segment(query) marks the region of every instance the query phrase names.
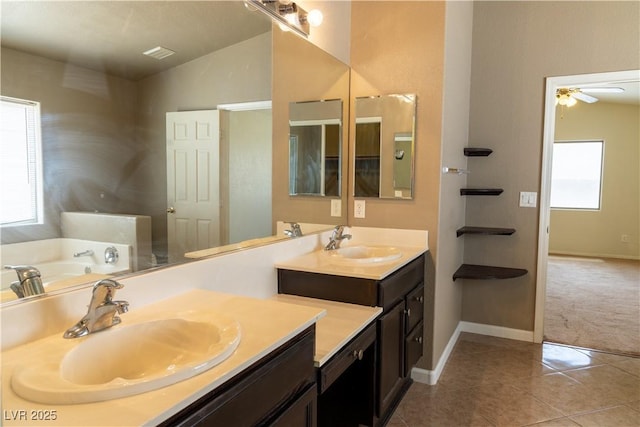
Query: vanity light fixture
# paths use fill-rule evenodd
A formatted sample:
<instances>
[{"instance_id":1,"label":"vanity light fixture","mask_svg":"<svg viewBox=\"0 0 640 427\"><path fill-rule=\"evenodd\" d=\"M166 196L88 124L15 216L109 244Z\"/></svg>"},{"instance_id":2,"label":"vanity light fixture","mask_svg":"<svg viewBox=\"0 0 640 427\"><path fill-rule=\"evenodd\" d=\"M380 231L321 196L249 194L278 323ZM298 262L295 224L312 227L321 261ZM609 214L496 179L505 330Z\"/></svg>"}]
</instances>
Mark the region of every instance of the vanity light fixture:
<instances>
[{"instance_id":1,"label":"vanity light fixture","mask_svg":"<svg viewBox=\"0 0 640 427\"><path fill-rule=\"evenodd\" d=\"M161 60L165 58L174 54L175 52L167 48L159 46L158 46L143 52L143 54L154 58L158 60Z\"/></svg>"},{"instance_id":2,"label":"vanity light fixture","mask_svg":"<svg viewBox=\"0 0 640 427\"><path fill-rule=\"evenodd\" d=\"M310 24L307 11L306 11L291 0L245 0L245 6L251 10L255 8L268 15L283 28L290 29L295 33L307 39L310 33Z\"/></svg>"}]
</instances>

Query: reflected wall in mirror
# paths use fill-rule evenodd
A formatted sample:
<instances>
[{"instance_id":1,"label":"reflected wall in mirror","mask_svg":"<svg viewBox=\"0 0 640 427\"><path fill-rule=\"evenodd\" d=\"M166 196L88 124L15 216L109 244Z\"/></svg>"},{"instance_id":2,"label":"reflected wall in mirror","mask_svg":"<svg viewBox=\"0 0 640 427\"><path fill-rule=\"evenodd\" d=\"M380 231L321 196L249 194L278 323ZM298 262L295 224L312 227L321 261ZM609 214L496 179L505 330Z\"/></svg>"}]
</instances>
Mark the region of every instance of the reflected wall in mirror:
<instances>
[{"instance_id":1,"label":"reflected wall in mirror","mask_svg":"<svg viewBox=\"0 0 640 427\"><path fill-rule=\"evenodd\" d=\"M355 144L353 165L354 175L354 196L405 199L413 199L413 181L414 167L416 94L393 94L389 95L355 98Z\"/></svg>"},{"instance_id":2,"label":"reflected wall in mirror","mask_svg":"<svg viewBox=\"0 0 640 427\"><path fill-rule=\"evenodd\" d=\"M37 250L12 247L10 253L16 255L16 264L34 263L39 266L52 262L50 270L65 278L64 286L86 284L99 278L96 274L105 270L102 243L128 244L131 256L125 270L129 272L168 264L167 219L167 157L166 112L214 110L220 105L272 100L273 24L266 16L246 9L241 1L130 1L114 2L38 1L33 2L3 2L2 18L1 95L40 102L44 193L43 219L39 223L1 228L2 244L20 245L37 240ZM233 205L238 187L234 165L224 165L225 154L246 166L249 159L261 168L270 161L263 146L260 155L236 157L235 130L224 125L236 123L240 113L223 111L220 118L221 132L220 198L229 202L226 210L221 209L221 226L233 226ZM176 53L160 61L141 54L145 51L159 45L170 47ZM300 40L297 54L308 57L327 54L307 41ZM265 237L240 235L229 230L219 232L221 245L232 240ZM276 221L286 219L273 213L267 232L271 237L276 231ZM318 222L299 213L294 220L307 223ZM73 257L90 249L94 255ZM1 263L8 263L7 252L3 250ZM110 40L109 49L96 48L104 45L103 40ZM272 211L277 212L276 200L272 199ZM258 209L249 209L253 214L263 216ZM266 130L269 145L273 133ZM299 38L289 33L281 37ZM279 143L288 150L287 141Z\"/></svg>"},{"instance_id":3,"label":"reflected wall in mirror","mask_svg":"<svg viewBox=\"0 0 640 427\"><path fill-rule=\"evenodd\" d=\"M321 196L340 197L340 181L342 121L342 100L325 100L323 101L295 102L289 103L289 194L293 196Z\"/></svg>"}]
</instances>

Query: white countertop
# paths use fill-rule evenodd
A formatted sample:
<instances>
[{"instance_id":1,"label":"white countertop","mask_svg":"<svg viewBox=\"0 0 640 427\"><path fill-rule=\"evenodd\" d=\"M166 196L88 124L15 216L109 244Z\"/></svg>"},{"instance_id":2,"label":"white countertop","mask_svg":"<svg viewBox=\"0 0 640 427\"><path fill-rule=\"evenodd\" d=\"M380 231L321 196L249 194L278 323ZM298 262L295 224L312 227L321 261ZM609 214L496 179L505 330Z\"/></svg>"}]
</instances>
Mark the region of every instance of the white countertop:
<instances>
[{"instance_id":1,"label":"white countertop","mask_svg":"<svg viewBox=\"0 0 640 427\"><path fill-rule=\"evenodd\" d=\"M35 403L22 399L13 392L10 385L12 372L21 365L45 363L54 361L81 340L90 339L92 335L76 340L64 340L61 336L59 342L52 346L52 337L46 338L15 347L2 353L2 395L3 425L114 426L155 425L205 395L315 323L326 314L325 309L308 305L288 304L275 300L263 300L202 290L195 290L139 308L122 315L122 326L167 317L179 317L181 312L195 310L216 310L220 313L234 318L240 323L242 336L240 344L233 355L220 364L201 374L184 381L146 393L108 401L73 405L48 405ZM55 419L37 420L34 415L55 414Z\"/></svg>"},{"instance_id":2,"label":"white countertop","mask_svg":"<svg viewBox=\"0 0 640 427\"><path fill-rule=\"evenodd\" d=\"M271 298L276 301L318 308L326 311L326 315L316 323L316 343L314 359L316 367L321 367L349 342L354 338L382 313L382 308L331 301L284 294L279 294Z\"/></svg>"},{"instance_id":3,"label":"white countertop","mask_svg":"<svg viewBox=\"0 0 640 427\"><path fill-rule=\"evenodd\" d=\"M423 246L398 246L394 245L394 247L400 250L401 254L400 258L386 262L355 265L347 265L340 263L333 263L323 250L319 250L281 262L275 264L275 268L299 271L362 278L377 280L381 280L418 257L429 249Z\"/></svg>"}]
</instances>

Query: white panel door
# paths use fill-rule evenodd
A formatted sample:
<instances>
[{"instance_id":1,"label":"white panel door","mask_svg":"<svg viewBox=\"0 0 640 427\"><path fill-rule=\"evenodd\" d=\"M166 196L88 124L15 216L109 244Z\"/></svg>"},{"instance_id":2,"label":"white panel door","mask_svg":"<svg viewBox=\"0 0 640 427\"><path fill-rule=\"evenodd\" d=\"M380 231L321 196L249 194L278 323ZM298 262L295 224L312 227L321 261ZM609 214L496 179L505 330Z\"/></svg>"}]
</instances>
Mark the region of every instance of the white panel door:
<instances>
[{"instance_id":1,"label":"white panel door","mask_svg":"<svg viewBox=\"0 0 640 427\"><path fill-rule=\"evenodd\" d=\"M219 153L219 113L216 109L206 111L172 112L166 114L167 162L167 204L168 248L169 262L173 263L182 260L187 252L219 246L220 236Z\"/></svg>"}]
</instances>

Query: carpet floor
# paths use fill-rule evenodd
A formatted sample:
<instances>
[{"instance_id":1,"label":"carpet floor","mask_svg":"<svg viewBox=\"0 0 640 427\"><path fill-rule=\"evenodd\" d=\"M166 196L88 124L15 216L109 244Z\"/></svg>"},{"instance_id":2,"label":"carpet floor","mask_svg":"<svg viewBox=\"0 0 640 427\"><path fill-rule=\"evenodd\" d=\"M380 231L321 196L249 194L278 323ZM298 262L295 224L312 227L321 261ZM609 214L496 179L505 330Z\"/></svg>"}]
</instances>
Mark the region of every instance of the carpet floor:
<instances>
[{"instance_id":1,"label":"carpet floor","mask_svg":"<svg viewBox=\"0 0 640 427\"><path fill-rule=\"evenodd\" d=\"M544 338L548 341L621 354L640 355L640 261L631 260L549 256L548 261L544 332Z\"/></svg>"}]
</instances>

